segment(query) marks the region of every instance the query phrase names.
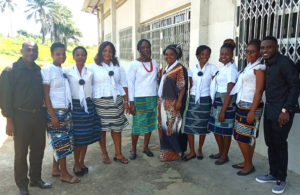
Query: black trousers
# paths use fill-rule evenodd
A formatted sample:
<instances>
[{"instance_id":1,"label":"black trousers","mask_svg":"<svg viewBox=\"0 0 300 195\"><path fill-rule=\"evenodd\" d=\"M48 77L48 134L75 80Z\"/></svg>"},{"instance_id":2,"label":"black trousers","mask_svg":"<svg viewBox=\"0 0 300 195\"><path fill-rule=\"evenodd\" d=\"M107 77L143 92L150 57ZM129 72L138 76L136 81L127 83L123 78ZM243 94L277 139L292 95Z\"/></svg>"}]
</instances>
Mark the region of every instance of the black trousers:
<instances>
[{"instance_id":1,"label":"black trousers","mask_svg":"<svg viewBox=\"0 0 300 195\"><path fill-rule=\"evenodd\" d=\"M42 162L44 154L45 145L46 117L46 112L44 111L33 113L21 111L16 110L13 117L15 131L14 142L15 157L14 162L14 171L15 181L17 185L20 189L27 189L29 181L27 176L28 174L28 170L27 159L28 149L30 149L29 156L30 167L29 172L29 176L31 180L35 181L41 179Z\"/></svg>"},{"instance_id":2,"label":"black trousers","mask_svg":"<svg viewBox=\"0 0 300 195\"><path fill-rule=\"evenodd\" d=\"M268 154L270 170L270 174L274 177L279 180L285 181L285 180L287 176L288 156L288 145L287 141L288 135L292 126L293 120L294 115L292 114L291 113L289 122L281 127L279 125L277 121L268 119L265 116L264 121L264 132L265 142L268 147Z\"/></svg>"}]
</instances>

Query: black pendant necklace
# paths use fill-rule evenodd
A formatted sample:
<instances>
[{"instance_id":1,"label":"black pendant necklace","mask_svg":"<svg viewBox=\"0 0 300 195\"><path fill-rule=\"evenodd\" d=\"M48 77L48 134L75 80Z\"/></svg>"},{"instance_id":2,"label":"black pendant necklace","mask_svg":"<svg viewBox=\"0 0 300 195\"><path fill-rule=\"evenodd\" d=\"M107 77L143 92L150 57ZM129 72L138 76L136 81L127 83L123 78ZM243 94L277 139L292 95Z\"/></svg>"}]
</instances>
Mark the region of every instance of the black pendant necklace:
<instances>
[{"instance_id":1,"label":"black pendant necklace","mask_svg":"<svg viewBox=\"0 0 300 195\"><path fill-rule=\"evenodd\" d=\"M113 76L114 75L114 71L109 71L108 74L109 76Z\"/></svg>"},{"instance_id":2,"label":"black pendant necklace","mask_svg":"<svg viewBox=\"0 0 300 195\"><path fill-rule=\"evenodd\" d=\"M199 71L198 74L199 77L203 76L203 72L201 71Z\"/></svg>"},{"instance_id":3,"label":"black pendant necklace","mask_svg":"<svg viewBox=\"0 0 300 195\"><path fill-rule=\"evenodd\" d=\"M80 79L79 81L79 85L84 85L85 84L85 80L84 79Z\"/></svg>"}]
</instances>

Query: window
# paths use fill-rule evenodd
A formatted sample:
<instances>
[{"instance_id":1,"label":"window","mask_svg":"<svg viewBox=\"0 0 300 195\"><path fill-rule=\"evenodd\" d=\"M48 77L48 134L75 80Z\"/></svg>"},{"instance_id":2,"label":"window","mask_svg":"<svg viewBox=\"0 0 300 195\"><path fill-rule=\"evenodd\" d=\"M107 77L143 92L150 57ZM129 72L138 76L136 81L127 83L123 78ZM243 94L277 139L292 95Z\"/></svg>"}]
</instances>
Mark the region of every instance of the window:
<instances>
[{"instance_id":1,"label":"window","mask_svg":"<svg viewBox=\"0 0 300 195\"><path fill-rule=\"evenodd\" d=\"M152 58L156 60L161 66L165 64L164 57L162 53L166 46L170 44L180 44L183 52L183 57L179 60L184 64L182 65L188 66L189 62L189 55L190 33L190 17L185 17L190 15L190 8L188 8L168 16L150 22L145 24L141 26L142 32L142 38L148 39L152 45ZM149 29L145 28L150 25L153 28Z\"/></svg>"},{"instance_id":2,"label":"window","mask_svg":"<svg viewBox=\"0 0 300 195\"><path fill-rule=\"evenodd\" d=\"M120 30L119 35L120 43L119 47L120 55L119 57L122 59L128 60L132 60L133 59L132 50L132 29L131 27L129 28L125 28L127 29Z\"/></svg>"}]
</instances>

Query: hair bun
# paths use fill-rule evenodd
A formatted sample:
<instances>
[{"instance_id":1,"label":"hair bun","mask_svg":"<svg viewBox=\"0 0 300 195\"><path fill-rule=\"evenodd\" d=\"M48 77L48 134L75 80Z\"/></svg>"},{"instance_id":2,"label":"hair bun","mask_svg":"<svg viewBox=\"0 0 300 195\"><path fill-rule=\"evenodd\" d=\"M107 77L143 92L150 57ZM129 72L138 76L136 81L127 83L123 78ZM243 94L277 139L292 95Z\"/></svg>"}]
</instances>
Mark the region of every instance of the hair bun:
<instances>
[{"instance_id":1,"label":"hair bun","mask_svg":"<svg viewBox=\"0 0 300 195\"><path fill-rule=\"evenodd\" d=\"M237 46L236 45L233 39L226 39L225 41L224 39L223 45L227 45L225 44L231 45L233 49Z\"/></svg>"}]
</instances>

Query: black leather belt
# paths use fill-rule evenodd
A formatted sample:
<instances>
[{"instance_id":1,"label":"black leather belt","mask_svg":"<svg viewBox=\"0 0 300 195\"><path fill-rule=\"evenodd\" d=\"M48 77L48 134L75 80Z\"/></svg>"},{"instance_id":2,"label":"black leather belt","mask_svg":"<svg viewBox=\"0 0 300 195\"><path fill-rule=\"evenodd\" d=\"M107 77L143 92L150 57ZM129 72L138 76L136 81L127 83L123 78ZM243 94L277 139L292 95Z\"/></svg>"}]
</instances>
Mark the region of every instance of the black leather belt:
<instances>
[{"instance_id":1,"label":"black leather belt","mask_svg":"<svg viewBox=\"0 0 300 195\"><path fill-rule=\"evenodd\" d=\"M40 112L40 109L34 109L22 108L18 108L16 109L22 111L26 112L35 113Z\"/></svg>"}]
</instances>

